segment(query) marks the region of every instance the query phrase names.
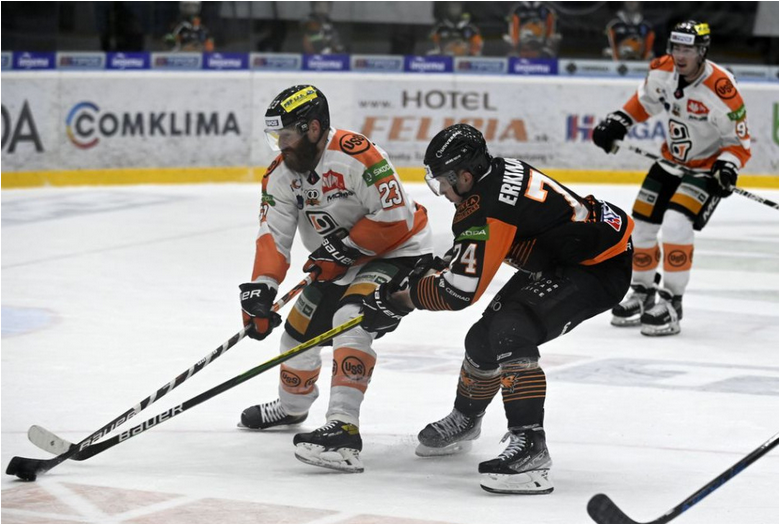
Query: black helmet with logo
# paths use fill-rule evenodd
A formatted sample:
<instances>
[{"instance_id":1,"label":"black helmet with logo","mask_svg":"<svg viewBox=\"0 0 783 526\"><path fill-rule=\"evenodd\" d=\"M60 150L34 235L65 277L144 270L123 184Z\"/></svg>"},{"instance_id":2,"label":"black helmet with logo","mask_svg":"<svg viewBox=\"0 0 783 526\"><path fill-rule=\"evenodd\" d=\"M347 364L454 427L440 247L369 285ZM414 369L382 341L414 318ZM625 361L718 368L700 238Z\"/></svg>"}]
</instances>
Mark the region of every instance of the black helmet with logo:
<instances>
[{"instance_id":1,"label":"black helmet with logo","mask_svg":"<svg viewBox=\"0 0 783 526\"><path fill-rule=\"evenodd\" d=\"M327 131L330 125L329 109L327 99L321 91L312 85L296 85L281 92L270 104L265 114L265 126L267 133L278 131L293 125L302 134L307 132L311 121L316 120L321 124L322 134Z\"/></svg>"},{"instance_id":2,"label":"black helmet with logo","mask_svg":"<svg viewBox=\"0 0 783 526\"><path fill-rule=\"evenodd\" d=\"M486 142L480 131L468 124L456 124L446 128L437 134L431 141L425 153L424 162L426 170L425 179L432 190L440 196L439 183L434 179L444 176L451 186L455 186L459 170L468 170L475 178L480 178L488 172L492 159L488 151Z\"/></svg>"},{"instance_id":3,"label":"black helmet with logo","mask_svg":"<svg viewBox=\"0 0 783 526\"><path fill-rule=\"evenodd\" d=\"M670 35L668 42L667 51L671 54L672 45L676 44L690 46L694 46L698 48L702 57L706 56L711 41L710 28L707 23L690 20L676 24Z\"/></svg>"}]
</instances>

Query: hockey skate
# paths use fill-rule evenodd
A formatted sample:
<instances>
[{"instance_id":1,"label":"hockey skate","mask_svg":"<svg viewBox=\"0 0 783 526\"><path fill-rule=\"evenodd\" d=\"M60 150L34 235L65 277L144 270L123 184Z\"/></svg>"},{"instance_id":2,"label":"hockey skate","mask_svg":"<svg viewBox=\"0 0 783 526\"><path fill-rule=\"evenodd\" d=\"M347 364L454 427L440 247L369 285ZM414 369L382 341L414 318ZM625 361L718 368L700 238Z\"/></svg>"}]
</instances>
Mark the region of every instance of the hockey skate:
<instances>
[{"instance_id":1,"label":"hockey skate","mask_svg":"<svg viewBox=\"0 0 783 526\"><path fill-rule=\"evenodd\" d=\"M626 299L617 305L612 310L612 316L611 325L619 327L639 326L641 323L641 317L643 313L653 307L655 302L656 285L660 282L661 276L656 272L655 279L655 285L648 287L640 283L631 283L631 292Z\"/></svg>"},{"instance_id":2,"label":"hockey skate","mask_svg":"<svg viewBox=\"0 0 783 526\"><path fill-rule=\"evenodd\" d=\"M308 413L297 415L289 415L283 408L279 399L275 401L249 407L242 412L240 420L236 427L253 430L261 430L278 426L290 426L302 423L307 418Z\"/></svg>"},{"instance_id":3,"label":"hockey skate","mask_svg":"<svg viewBox=\"0 0 783 526\"><path fill-rule=\"evenodd\" d=\"M666 289L662 289L658 292L660 300L656 305L642 315L641 320L641 334L648 336L656 336L675 335L680 333L680 326L679 321L683 318L682 301L682 295L676 296Z\"/></svg>"},{"instance_id":4,"label":"hockey skate","mask_svg":"<svg viewBox=\"0 0 783 526\"><path fill-rule=\"evenodd\" d=\"M510 441L505 450L496 458L479 464L480 482L481 488L491 493L512 494L547 494L555 490L549 478L549 470L552 464L545 440L545 432L541 426L526 426L521 428L510 429L501 442Z\"/></svg>"},{"instance_id":5,"label":"hockey skate","mask_svg":"<svg viewBox=\"0 0 783 526\"><path fill-rule=\"evenodd\" d=\"M294 436L294 443L296 447L295 457L304 463L349 473L360 473L365 470L359 457L362 447L362 440L358 429L355 425L332 419L320 428L308 433L299 433Z\"/></svg>"},{"instance_id":6,"label":"hockey skate","mask_svg":"<svg viewBox=\"0 0 783 526\"><path fill-rule=\"evenodd\" d=\"M480 435L483 414L473 417L465 415L454 408L449 415L439 421L428 424L418 435L419 444L415 451L416 455L422 457L445 456L465 452L471 449L473 440L477 439Z\"/></svg>"}]
</instances>

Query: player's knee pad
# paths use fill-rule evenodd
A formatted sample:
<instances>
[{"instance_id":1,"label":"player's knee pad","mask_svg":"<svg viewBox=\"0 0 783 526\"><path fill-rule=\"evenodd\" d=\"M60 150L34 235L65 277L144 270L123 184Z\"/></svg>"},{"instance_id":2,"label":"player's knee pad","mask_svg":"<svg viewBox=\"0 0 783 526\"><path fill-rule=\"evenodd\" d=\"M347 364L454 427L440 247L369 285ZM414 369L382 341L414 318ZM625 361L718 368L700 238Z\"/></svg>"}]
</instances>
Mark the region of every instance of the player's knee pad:
<instances>
[{"instance_id":1,"label":"player's knee pad","mask_svg":"<svg viewBox=\"0 0 783 526\"><path fill-rule=\"evenodd\" d=\"M475 366L466 359L463 360L462 369L464 370L465 374L473 378L491 378L497 376L500 372L500 368L501 367L497 366L491 369L481 369Z\"/></svg>"},{"instance_id":2,"label":"player's knee pad","mask_svg":"<svg viewBox=\"0 0 783 526\"><path fill-rule=\"evenodd\" d=\"M286 366L294 369L303 370L313 370L320 369L322 363L321 356L321 347L316 347L293 357L285 362ZM280 352L281 354L301 344L285 331L280 341Z\"/></svg>"},{"instance_id":3,"label":"player's knee pad","mask_svg":"<svg viewBox=\"0 0 783 526\"><path fill-rule=\"evenodd\" d=\"M688 217L680 211L670 209L665 212L661 230L661 235L663 243L682 245L692 245L694 241L694 231L692 219Z\"/></svg>"},{"instance_id":4,"label":"player's knee pad","mask_svg":"<svg viewBox=\"0 0 783 526\"><path fill-rule=\"evenodd\" d=\"M657 236L661 225L642 220L637 219L634 226L634 230L632 234L632 240L635 248L645 248L654 247L657 243Z\"/></svg>"},{"instance_id":5,"label":"player's knee pad","mask_svg":"<svg viewBox=\"0 0 783 526\"><path fill-rule=\"evenodd\" d=\"M473 369L481 371L495 371L497 368L497 361L489 344L489 337L487 316L484 316L470 328L465 338L465 362L469 364Z\"/></svg>"},{"instance_id":6,"label":"player's knee pad","mask_svg":"<svg viewBox=\"0 0 783 526\"><path fill-rule=\"evenodd\" d=\"M335 349L342 347L348 347L360 350L375 357L375 353L372 349L373 335L365 330L360 326L356 326L351 329L335 337L333 343ZM336 327L354 319L360 315L361 305L356 303L347 303L338 308L333 317L333 326Z\"/></svg>"}]
</instances>

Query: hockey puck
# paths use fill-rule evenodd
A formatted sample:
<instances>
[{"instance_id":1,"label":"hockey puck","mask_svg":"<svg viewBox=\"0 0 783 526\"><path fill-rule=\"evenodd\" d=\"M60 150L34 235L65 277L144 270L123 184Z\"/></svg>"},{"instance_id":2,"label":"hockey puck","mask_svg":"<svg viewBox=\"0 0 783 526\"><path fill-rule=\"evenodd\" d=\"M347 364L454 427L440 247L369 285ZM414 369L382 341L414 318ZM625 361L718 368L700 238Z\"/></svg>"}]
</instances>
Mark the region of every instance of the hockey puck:
<instances>
[{"instance_id":1,"label":"hockey puck","mask_svg":"<svg viewBox=\"0 0 783 526\"><path fill-rule=\"evenodd\" d=\"M37 474L33 472L21 472L16 474L17 477L23 481L27 482L31 482L36 480L37 478Z\"/></svg>"}]
</instances>

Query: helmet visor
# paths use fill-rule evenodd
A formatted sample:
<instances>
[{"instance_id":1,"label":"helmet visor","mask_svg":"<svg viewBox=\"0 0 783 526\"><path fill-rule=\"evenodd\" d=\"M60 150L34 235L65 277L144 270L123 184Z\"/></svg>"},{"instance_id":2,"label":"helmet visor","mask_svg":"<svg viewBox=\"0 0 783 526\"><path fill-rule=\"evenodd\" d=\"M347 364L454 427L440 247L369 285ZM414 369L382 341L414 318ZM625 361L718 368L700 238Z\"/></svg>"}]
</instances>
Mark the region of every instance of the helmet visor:
<instances>
[{"instance_id":1,"label":"helmet visor","mask_svg":"<svg viewBox=\"0 0 783 526\"><path fill-rule=\"evenodd\" d=\"M280 128L266 128L264 131L267 143L273 151L278 152L295 146L302 139L303 135L299 130L296 124L292 124L288 126Z\"/></svg>"},{"instance_id":2,"label":"helmet visor","mask_svg":"<svg viewBox=\"0 0 783 526\"><path fill-rule=\"evenodd\" d=\"M436 175L433 174L429 166L425 166L426 172L425 177L425 181L431 190L436 196L440 196L444 195L449 187L455 188L457 181L457 174L453 169Z\"/></svg>"}]
</instances>

